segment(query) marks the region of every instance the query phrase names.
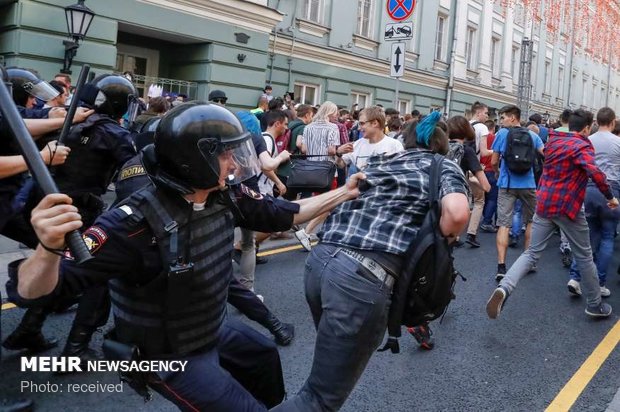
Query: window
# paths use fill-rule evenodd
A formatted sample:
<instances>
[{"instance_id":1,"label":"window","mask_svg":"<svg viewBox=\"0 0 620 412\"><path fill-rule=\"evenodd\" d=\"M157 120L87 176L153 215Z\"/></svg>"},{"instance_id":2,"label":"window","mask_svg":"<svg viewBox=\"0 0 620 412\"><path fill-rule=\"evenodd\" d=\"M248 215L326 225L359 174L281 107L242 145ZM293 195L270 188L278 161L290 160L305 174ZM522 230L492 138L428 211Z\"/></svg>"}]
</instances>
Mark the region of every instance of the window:
<instances>
[{"instance_id":1,"label":"window","mask_svg":"<svg viewBox=\"0 0 620 412\"><path fill-rule=\"evenodd\" d=\"M366 107L369 107L371 103L370 95L366 93L358 92L352 92L351 95L351 106L358 104L357 109L361 110L362 109Z\"/></svg>"},{"instance_id":2,"label":"window","mask_svg":"<svg viewBox=\"0 0 620 412\"><path fill-rule=\"evenodd\" d=\"M303 0L303 17L308 20L315 22L320 23L321 0Z\"/></svg>"},{"instance_id":3,"label":"window","mask_svg":"<svg viewBox=\"0 0 620 412\"><path fill-rule=\"evenodd\" d=\"M476 35L476 29L472 27L468 27L467 31L466 44L466 57L467 69L472 70L476 70L475 52L476 53L475 47Z\"/></svg>"},{"instance_id":4,"label":"window","mask_svg":"<svg viewBox=\"0 0 620 412\"><path fill-rule=\"evenodd\" d=\"M582 84L582 104L583 106L587 106L588 96L587 97L587 92L588 88L587 87L587 79L583 79Z\"/></svg>"},{"instance_id":5,"label":"window","mask_svg":"<svg viewBox=\"0 0 620 412\"><path fill-rule=\"evenodd\" d=\"M294 94L296 99L299 103L313 105L319 104L319 86L315 85L296 83L294 87Z\"/></svg>"},{"instance_id":6,"label":"window","mask_svg":"<svg viewBox=\"0 0 620 412\"><path fill-rule=\"evenodd\" d=\"M439 15L437 21L437 25L435 51L435 60L444 61L446 60L445 49L446 49L445 44L447 24L447 17L443 15Z\"/></svg>"},{"instance_id":7,"label":"window","mask_svg":"<svg viewBox=\"0 0 620 412\"><path fill-rule=\"evenodd\" d=\"M516 74L518 75L520 67L519 55L519 51L520 51L518 47L513 47L512 51L511 62L511 75L514 79Z\"/></svg>"},{"instance_id":8,"label":"window","mask_svg":"<svg viewBox=\"0 0 620 412\"><path fill-rule=\"evenodd\" d=\"M399 102L398 109L401 115L402 116L403 116L411 111L409 109L410 102L407 100L399 100Z\"/></svg>"},{"instance_id":9,"label":"window","mask_svg":"<svg viewBox=\"0 0 620 412\"><path fill-rule=\"evenodd\" d=\"M501 43L498 38L492 38L491 51L491 62L490 60L492 76L494 78L500 78L500 51Z\"/></svg>"},{"instance_id":10,"label":"window","mask_svg":"<svg viewBox=\"0 0 620 412\"><path fill-rule=\"evenodd\" d=\"M551 77L550 79L551 71L551 62L547 60L545 61L544 72L544 93L548 95L549 93L550 95L551 85Z\"/></svg>"},{"instance_id":11,"label":"window","mask_svg":"<svg viewBox=\"0 0 620 412\"><path fill-rule=\"evenodd\" d=\"M373 0L358 0L358 11L357 34L366 37L371 37L372 32L371 23L372 12Z\"/></svg>"},{"instance_id":12,"label":"window","mask_svg":"<svg viewBox=\"0 0 620 412\"><path fill-rule=\"evenodd\" d=\"M563 100L564 98L564 69L563 67L559 67L558 72L558 90L557 97Z\"/></svg>"}]
</instances>

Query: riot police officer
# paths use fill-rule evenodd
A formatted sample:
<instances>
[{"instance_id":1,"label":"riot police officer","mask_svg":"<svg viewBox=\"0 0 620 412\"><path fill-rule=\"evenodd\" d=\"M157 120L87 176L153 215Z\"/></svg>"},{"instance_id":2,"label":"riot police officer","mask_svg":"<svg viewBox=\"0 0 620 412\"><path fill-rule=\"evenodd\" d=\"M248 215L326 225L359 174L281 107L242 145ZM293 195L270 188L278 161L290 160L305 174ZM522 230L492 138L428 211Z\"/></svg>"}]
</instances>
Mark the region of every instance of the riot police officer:
<instances>
[{"instance_id":1,"label":"riot police officer","mask_svg":"<svg viewBox=\"0 0 620 412\"><path fill-rule=\"evenodd\" d=\"M116 170L136 154L132 142L130 133L119 125L119 120L126 112L132 112L137 100L137 92L133 84L123 77L105 74L96 78L86 86L80 98L96 112L82 123L73 127L65 140L65 144L70 148L72 154L63 165L55 168L55 179L60 191L69 195L78 209L86 226L90 226L103 211L104 203L101 197L105 192ZM62 354L89 359L93 357L88 345L95 330L106 323L109 315L109 297L107 289L105 285L88 289L80 299L75 319ZM32 348L32 336L41 336L40 329L47 315L53 308L46 309L42 308L35 308L28 310L19 326L4 342L4 346L11 349ZM75 302L71 300L67 302L60 302L59 306L67 306Z\"/></svg>"},{"instance_id":2,"label":"riot police officer","mask_svg":"<svg viewBox=\"0 0 620 412\"><path fill-rule=\"evenodd\" d=\"M346 186L313 198L293 203L261 195L241 185L239 191L230 194L226 187L258 172L258 164L249 136L232 113L217 105L194 102L177 106L163 117L156 131L154 159L144 158L144 166L155 184L138 191L117 208L103 213L83 236L95 258L78 267L72 260L61 259L65 233L81 226L79 216L69 197L57 194L46 196L33 211L32 222L41 242L34 254L23 263L15 262L10 265L10 281L7 286L11 298L19 304L43 304L57 296L72 295L94 285L109 282L115 318L114 339L121 344L139 348L143 357L157 359L162 357L189 360L184 372L160 373L147 379L147 384L183 409L218 411L244 411L263 410L275 402L259 403L239 382L257 382L261 373L267 374L278 368L279 358L273 358L274 365L254 365L251 355L238 354L245 362L238 365L238 371L255 370L250 380L235 380L218 362L217 339L228 340L227 348L235 350L235 335L226 331L250 328L242 324L226 329L226 295L232 276L232 238L235 223L261 231L282 231L326 212L343 202L358 196L357 182L360 176L355 174Z\"/></svg>"}]
</instances>

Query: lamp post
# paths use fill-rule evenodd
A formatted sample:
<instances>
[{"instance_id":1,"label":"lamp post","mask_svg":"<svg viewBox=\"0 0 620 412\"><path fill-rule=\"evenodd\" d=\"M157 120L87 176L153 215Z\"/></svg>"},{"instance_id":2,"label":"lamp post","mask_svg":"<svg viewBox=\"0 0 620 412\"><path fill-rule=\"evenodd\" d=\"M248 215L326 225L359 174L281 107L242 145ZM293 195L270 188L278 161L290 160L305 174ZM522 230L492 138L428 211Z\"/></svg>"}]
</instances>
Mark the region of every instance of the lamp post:
<instances>
[{"instance_id":1,"label":"lamp post","mask_svg":"<svg viewBox=\"0 0 620 412\"><path fill-rule=\"evenodd\" d=\"M65 47L64 64L61 73L68 74L72 73L71 69L72 61L76 54L79 47L79 41L84 39L88 31L94 17L95 13L83 4L85 0L78 0L78 3L68 6L64 9L67 25L67 31L72 40L64 40L63 44Z\"/></svg>"}]
</instances>

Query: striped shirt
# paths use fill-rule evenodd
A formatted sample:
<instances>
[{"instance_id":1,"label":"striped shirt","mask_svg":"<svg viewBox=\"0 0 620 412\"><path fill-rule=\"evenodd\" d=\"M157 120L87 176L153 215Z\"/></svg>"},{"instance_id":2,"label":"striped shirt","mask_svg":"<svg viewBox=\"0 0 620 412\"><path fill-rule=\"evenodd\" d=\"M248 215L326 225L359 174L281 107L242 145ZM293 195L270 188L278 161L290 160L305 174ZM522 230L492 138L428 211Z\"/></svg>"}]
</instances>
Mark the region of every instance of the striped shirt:
<instances>
[{"instance_id":1,"label":"striped shirt","mask_svg":"<svg viewBox=\"0 0 620 412\"><path fill-rule=\"evenodd\" d=\"M301 142L306 145L307 155L324 155L319 157L309 157L308 160L316 161L331 160L335 160L333 156L327 156L329 146L336 146L340 144L340 134L337 125L329 122L316 120L306 126L301 137Z\"/></svg>"},{"instance_id":2,"label":"striped shirt","mask_svg":"<svg viewBox=\"0 0 620 412\"><path fill-rule=\"evenodd\" d=\"M427 150L412 149L395 154L370 157L365 171L366 179L370 187L357 199L345 202L333 210L323 225L322 230L318 235L322 243L329 243L348 248L403 255L417 234L429 208L429 176L433 153ZM440 198L450 193L459 193L468 194L468 187L461 169L456 163L447 160L442 163L439 194Z\"/></svg>"}]
</instances>

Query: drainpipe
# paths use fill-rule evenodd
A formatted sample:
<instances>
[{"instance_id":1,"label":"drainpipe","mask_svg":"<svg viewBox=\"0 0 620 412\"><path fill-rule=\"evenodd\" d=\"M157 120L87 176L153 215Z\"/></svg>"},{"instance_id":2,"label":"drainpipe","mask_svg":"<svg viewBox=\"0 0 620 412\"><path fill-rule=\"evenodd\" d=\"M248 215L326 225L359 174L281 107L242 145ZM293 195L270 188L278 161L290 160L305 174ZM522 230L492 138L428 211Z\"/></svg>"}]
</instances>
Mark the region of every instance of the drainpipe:
<instances>
[{"instance_id":1,"label":"drainpipe","mask_svg":"<svg viewBox=\"0 0 620 412\"><path fill-rule=\"evenodd\" d=\"M296 34L294 26L296 18L298 7L299 0L296 0L295 3L293 15L291 21L291 25L287 29L292 35L292 41L289 56L287 60L288 68L288 91L293 91L292 76L292 71L293 55L295 47L296 38Z\"/></svg>"},{"instance_id":2,"label":"drainpipe","mask_svg":"<svg viewBox=\"0 0 620 412\"><path fill-rule=\"evenodd\" d=\"M567 99L565 107L570 107L571 101L571 93L573 85L572 83L573 75L574 56L575 48L575 29L571 30L571 41L570 58L569 71L568 92ZM570 3L571 11L571 27L573 28L575 27L575 0L571 0L571 5Z\"/></svg>"},{"instance_id":3,"label":"drainpipe","mask_svg":"<svg viewBox=\"0 0 620 412\"><path fill-rule=\"evenodd\" d=\"M453 20L452 24L453 36L453 40L451 50L448 84L446 97L445 108L445 112L449 118L451 114L451 108L453 91L454 87L454 69L456 58L457 36L457 0L452 0Z\"/></svg>"}]
</instances>

